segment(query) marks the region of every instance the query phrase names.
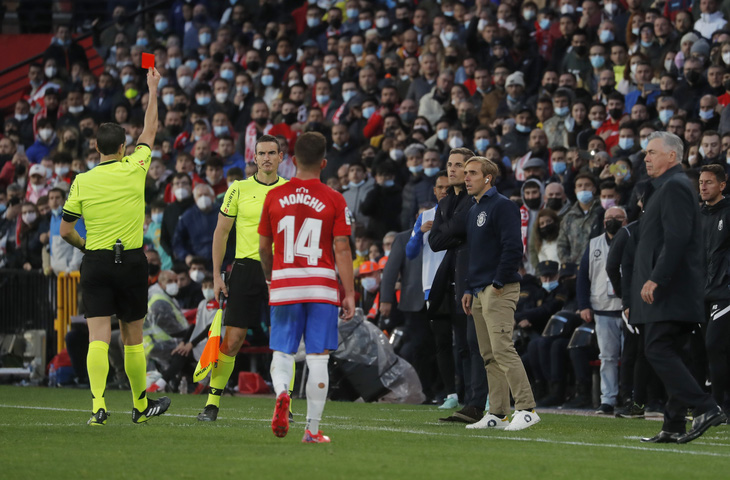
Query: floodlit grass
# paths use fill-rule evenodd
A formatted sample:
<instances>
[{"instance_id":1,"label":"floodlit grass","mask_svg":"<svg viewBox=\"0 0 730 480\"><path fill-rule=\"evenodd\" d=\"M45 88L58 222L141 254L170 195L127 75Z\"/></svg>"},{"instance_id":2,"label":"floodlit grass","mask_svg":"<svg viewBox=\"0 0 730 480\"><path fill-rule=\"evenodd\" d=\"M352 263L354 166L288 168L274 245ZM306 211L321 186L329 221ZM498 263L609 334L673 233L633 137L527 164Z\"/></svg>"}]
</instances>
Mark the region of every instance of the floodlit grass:
<instances>
[{"instance_id":1,"label":"floodlit grass","mask_svg":"<svg viewBox=\"0 0 730 480\"><path fill-rule=\"evenodd\" d=\"M689 445L651 445L638 442L640 436L652 436L660 430L661 422L542 413L542 423L520 432L466 430L462 424L439 424L437 420L443 413L430 406L416 406L328 402L322 429L334 442L328 445L301 445L306 401L293 400L296 422L285 439L275 438L269 426L274 404L273 398L224 397L217 423L201 424L194 417L204 406L205 396L171 395L172 405L167 414L142 425L131 424L131 393L122 391L107 391L107 405L112 414L106 427L87 427L91 404L88 390L9 387L0 387L0 479L91 479L136 478L257 479L374 478L403 479L506 478L529 479L727 479L730 466L730 426L717 427Z\"/></svg>"}]
</instances>

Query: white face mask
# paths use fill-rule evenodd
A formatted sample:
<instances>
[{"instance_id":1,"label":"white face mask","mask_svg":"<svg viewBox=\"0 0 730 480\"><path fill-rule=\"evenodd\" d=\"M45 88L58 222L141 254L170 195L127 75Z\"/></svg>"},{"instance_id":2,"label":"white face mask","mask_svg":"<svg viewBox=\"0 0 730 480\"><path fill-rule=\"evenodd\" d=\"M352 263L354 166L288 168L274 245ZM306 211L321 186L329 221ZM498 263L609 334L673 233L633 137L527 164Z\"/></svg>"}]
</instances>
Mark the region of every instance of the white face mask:
<instances>
[{"instance_id":1,"label":"white face mask","mask_svg":"<svg viewBox=\"0 0 730 480\"><path fill-rule=\"evenodd\" d=\"M378 288L378 281L373 277L365 277L361 279L361 283L364 289L370 293L374 293Z\"/></svg>"},{"instance_id":2,"label":"white face mask","mask_svg":"<svg viewBox=\"0 0 730 480\"><path fill-rule=\"evenodd\" d=\"M206 288L202 289L202 292L206 301L209 301L214 299L214 289L210 288Z\"/></svg>"},{"instance_id":3,"label":"white face mask","mask_svg":"<svg viewBox=\"0 0 730 480\"><path fill-rule=\"evenodd\" d=\"M25 213L21 216L24 223L28 225L32 224L36 219L38 215L34 212L27 212L29 213Z\"/></svg>"},{"instance_id":4,"label":"white face mask","mask_svg":"<svg viewBox=\"0 0 730 480\"><path fill-rule=\"evenodd\" d=\"M82 112L84 109L83 105L79 106L70 106L68 107L68 111L73 114L77 114Z\"/></svg>"},{"instance_id":5,"label":"white face mask","mask_svg":"<svg viewBox=\"0 0 730 480\"><path fill-rule=\"evenodd\" d=\"M190 191L185 188L181 187L180 188L176 188L173 192L177 200L183 200L187 199L190 195Z\"/></svg>"},{"instance_id":6,"label":"white face mask","mask_svg":"<svg viewBox=\"0 0 730 480\"><path fill-rule=\"evenodd\" d=\"M165 290L165 291L168 295L172 297L176 296L179 292L179 287L177 283L175 282L171 282L166 285Z\"/></svg>"},{"instance_id":7,"label":"white face mask","mask_svg":"<svg viewBox=\"0 0 730 480\"><path fill-rule=\"evenodd\" d=\"M197 283L201 283L205 276L205 275L204 271L200 270L194 270L190 272L190 276L193 281Z\"/></svg>"},{"instance_id":8,"label":"white face mask","mask_svg":"<svg viewBox=\"0 0 730 480\"><path fill-rule=\"evenodd\" d=\"M453 148L459 148L463 147L464 143L462 138L460 137L452 137L448 142L450 147Z\"/></svg>"},{"instance_id":9,"label":"white face mask","mask_svg":"<svg viewBox=\"0 0 730 480\"><path fill-rule=\"evenodd\" d=\"M43 128L38 131L40 137L43 141L47 141L51 138L53 134L53 130L49 128Z\"/></svg>"},{"instance_id":10,"label":"white face mask","mask_svg":"<svg viewBox=\"0 0 730 480\"><path fill-rule=\"evenodd\" d=\"M206 195L203 195L196 200L196 204L200 210L207 211L212 206L213 202L211 198Z\"/></svg>"},{"instance_id":11,"label":"white face mask","mask_svg":"<svg viewBox=\"0 0 730 480\"><path fill-rule=\"evenodd\" d=\"M217 102L220 103L225 103L228 97L228 93L224 93L220 92L222 93L217 93L215 96Z\"/></svg>"},{"instance_id":12,"label":"white face mask","mask_svg":"<svg viewBox=\"0 0 730 480\"><path fill-rule=\"evenodd\" d=\"M730 52L724 52L726 53L722 53L722 59L723 61L726 65L730 65Z\"/></svg>"},{"instance_id":13,"label":"white face mask","mask_svg":"<svg viewBox=\"0 0 730 480\"><path fill-rule=\"evenodd\" d=\"M57 176L62 176L66 175L69 171L69 167L67 166L58 166L60 167L55 167L55 172Z\"/></svg>"}]
</instances>

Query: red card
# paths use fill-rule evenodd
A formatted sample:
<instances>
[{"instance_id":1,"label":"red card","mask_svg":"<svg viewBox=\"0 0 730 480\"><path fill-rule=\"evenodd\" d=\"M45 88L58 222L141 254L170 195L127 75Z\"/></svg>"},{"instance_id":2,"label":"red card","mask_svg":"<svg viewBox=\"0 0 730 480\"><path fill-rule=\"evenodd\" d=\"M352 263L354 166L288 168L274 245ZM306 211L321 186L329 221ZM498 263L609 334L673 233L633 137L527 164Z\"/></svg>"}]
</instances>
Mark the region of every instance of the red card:
<instances>
[{"instance_id":1,"label":"red card","mask_svg":"<svg viewBox=\"0 0 730 480\"><path fill-rule=\"evenodd\" d=\"M154 68L155 66L155 58L154 54L142 53L141 64L142 68Z\"/></svg>"}]
</instances>

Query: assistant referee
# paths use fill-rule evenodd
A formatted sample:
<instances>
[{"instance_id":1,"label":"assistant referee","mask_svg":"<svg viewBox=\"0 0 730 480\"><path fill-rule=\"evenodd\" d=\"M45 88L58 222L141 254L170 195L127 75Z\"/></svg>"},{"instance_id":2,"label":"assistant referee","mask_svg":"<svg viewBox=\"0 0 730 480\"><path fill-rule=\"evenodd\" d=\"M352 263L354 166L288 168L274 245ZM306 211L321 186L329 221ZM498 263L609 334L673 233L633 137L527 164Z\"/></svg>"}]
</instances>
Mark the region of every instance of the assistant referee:
<instances>
[{"instance_id":1,"label":"assistant referee","mask_svg":"<svg viewBox=\"0 0 730 480\"><path fill-rule=\"evenodd\" d=\"M133 153L125 157L126 141L125 130L118 124L104 123L98 128L96 149L101 154L101 163L88 172L77 175L70 189L68 200L64 206L60 234L65 241L85 252L80 270L82 299L85 309L89 331L89 345L87 364L93 406L88 425L105 425L108 415L104 397L109 366L108 352L111 335L111 316L117 314L125 352L124 364L133 395L132 419L134 423L141 423L166 411L171 403L167 396L156 400L146 399L146 360L143 345L143 325L147 310L147 289L148 265L143 251L144 201L145 178L151 159L151 147L155 138L158 122L158 86L161 76L155 68L150 68L147 75L149 100L144 122L144 128ZM82 216L86 225L86 239L81 238L73 227Z\"/></svg>"},{"instance_id":2,"label":"assistant referee","mask_svg":"<svg viewBox=\"0 0 730 480\"><path fill-rule=\"evenodd\" d=\"M244 342L248 329L260 324L262 316L268 311L268 286L260 263L258 230L265 198L269 190L288 181L278 176L278 167L284 157L276 138L265 134L256 141L254 158L259 171L246 180L236 181L228 188L221 207L213 239L212 249L215 297L222 291L228 298L224 319L225 333L221 344L218 362L211 372L210 391L205 408L197 417L199 421L215 421L219 410L221 395L235 366L235 357ZM236 228L236 250L235 261L226 287L221 276L221 269L228 237L235 221Z\"/></svg>"}]
</instances>

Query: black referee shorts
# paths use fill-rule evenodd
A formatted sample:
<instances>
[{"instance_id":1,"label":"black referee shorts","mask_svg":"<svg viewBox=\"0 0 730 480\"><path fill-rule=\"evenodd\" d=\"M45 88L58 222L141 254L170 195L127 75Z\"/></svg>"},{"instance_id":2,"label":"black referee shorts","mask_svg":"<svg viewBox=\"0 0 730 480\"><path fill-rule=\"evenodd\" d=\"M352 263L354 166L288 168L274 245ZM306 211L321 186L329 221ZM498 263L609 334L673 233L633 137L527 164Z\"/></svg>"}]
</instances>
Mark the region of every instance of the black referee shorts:
<instances>
[{"instance_id":1,"label":"black referee shorts","mask_svg":"<svg viewBox=\"0 0 730 480\"><path fill-rule=\"evenodd\" d=\"M235 259L227 284L228 296L224 319L224 325L246 329L259 326L262 321L268 325L268 311L268 289L260 262L254 259Z\"/></svg>"},{"instance_id":2,"label":"black referee shorts","mask_svg":"<svg viewBox=\"0 0 730 480\"><path fill-rule=\"evenodd\" d=\"M147 315L148 292L148 264L143 249L139 249L127 250L122 253L122 264L114 264L114 251L106 250L87 251L83 258L80 270L80 282L84 311L87 318L110 316L114 314L121 320L127 322L143 319Z\"/></svg>"}]
</instances>

